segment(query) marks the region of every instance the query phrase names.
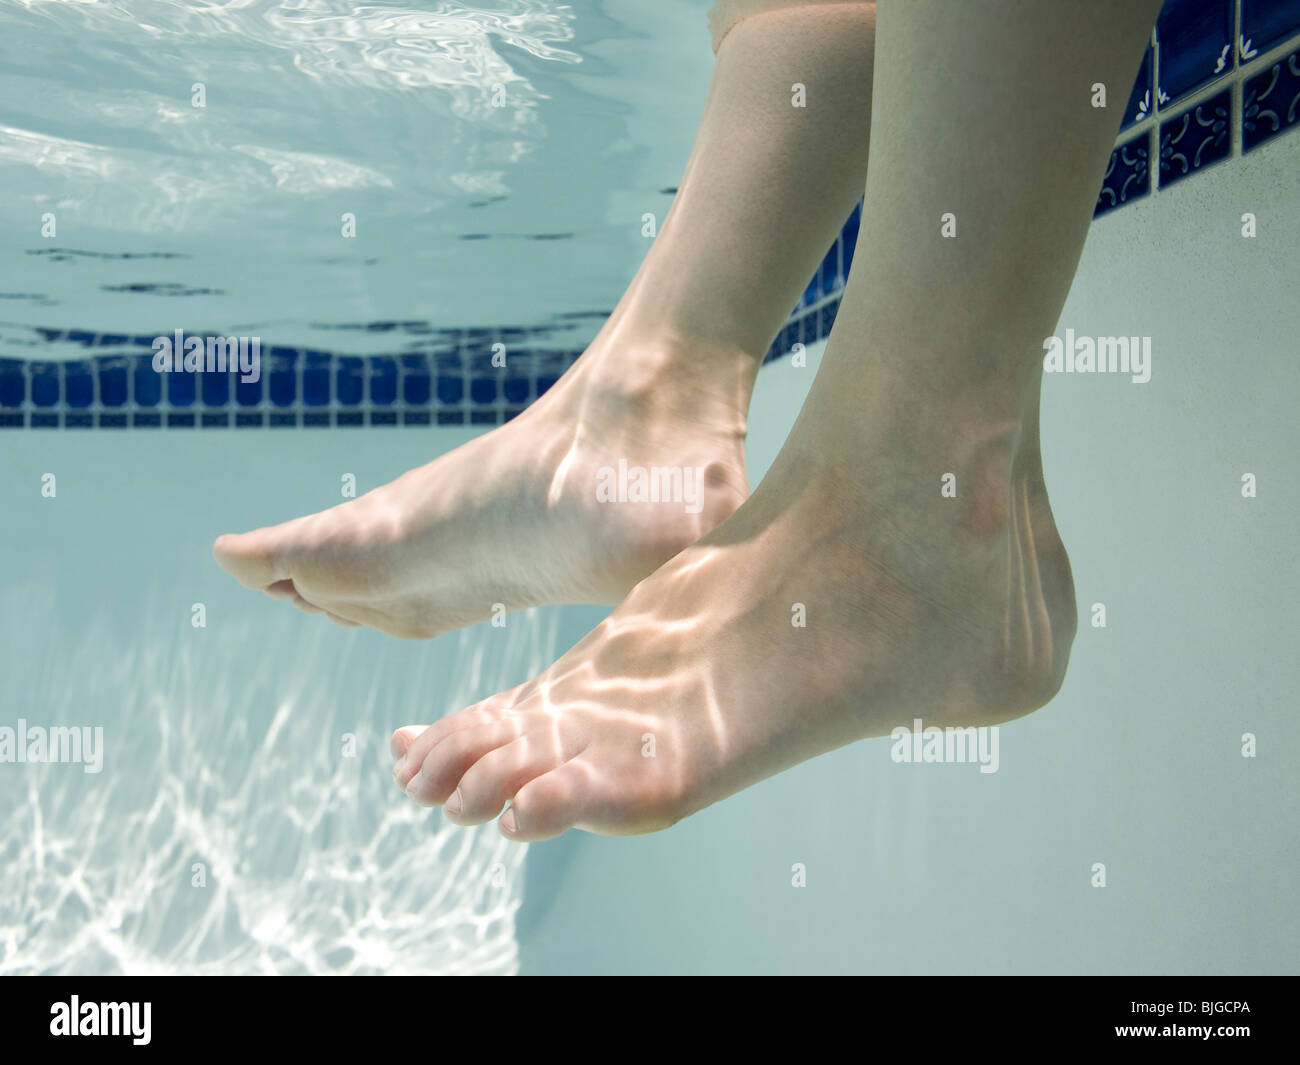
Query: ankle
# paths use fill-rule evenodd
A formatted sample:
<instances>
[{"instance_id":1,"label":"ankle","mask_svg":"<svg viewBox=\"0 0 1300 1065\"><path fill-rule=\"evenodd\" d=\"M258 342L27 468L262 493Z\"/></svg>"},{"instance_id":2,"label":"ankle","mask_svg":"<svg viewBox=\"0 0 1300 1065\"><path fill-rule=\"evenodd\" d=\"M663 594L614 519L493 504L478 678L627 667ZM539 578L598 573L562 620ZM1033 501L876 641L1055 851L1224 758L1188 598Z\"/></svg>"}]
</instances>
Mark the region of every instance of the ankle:
<instances>
[{"instance_id":1,"label":"ankle","mask_svg":"<svg viewBox=\"0 0 1300 1065\"><path fill-rule=\"evenodd\" d=\"M685 419L704 429L743 441L747 430L747 411L757 369L757 361L738 349L698 344L681 338L673 337L639 341L598 338L581 358L578 381L585 402L604 419L622 419L641 424L650 423L679 424Z\"/></svg>"},{"instance_id":2,"label":"ankle","mask_svg":"<svg viewBox=\"0 0 1300 1065\"><path fill-rule=\"evenodd\" d=\"M784 506L801 497L824 525L850 531L871 526L901 551L924 543L932 553L960 546L967 549L995 548L1008 533L1018 497L1044 498L1035 423L1016 419L948 421L926 417L924 421L874 412L860 413L851 427L810 417L805 431L792 434L764 483L772 482L771 495Z\"/></svg>"}]
</instances>

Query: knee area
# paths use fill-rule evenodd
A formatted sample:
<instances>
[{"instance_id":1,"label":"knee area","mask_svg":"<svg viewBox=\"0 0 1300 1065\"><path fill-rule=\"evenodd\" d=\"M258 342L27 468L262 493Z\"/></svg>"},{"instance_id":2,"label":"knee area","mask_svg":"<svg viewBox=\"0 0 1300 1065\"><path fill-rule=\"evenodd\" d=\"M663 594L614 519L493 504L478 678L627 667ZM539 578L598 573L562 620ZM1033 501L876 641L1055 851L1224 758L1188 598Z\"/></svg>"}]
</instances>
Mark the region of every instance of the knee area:
<instances>
[{"instance_id":1,"label":"knee area","mask_svg":"<svg viewBox=\"0 0 1300 1065\"><path fill-rule=\"evenodd\" d=\"M805 7L853 4L865 7L875 7L875 0L717 0L708 15L713 50L716 55L723 40L735 25L744 19L756 14Z\"/></svg>"}]
</instances>

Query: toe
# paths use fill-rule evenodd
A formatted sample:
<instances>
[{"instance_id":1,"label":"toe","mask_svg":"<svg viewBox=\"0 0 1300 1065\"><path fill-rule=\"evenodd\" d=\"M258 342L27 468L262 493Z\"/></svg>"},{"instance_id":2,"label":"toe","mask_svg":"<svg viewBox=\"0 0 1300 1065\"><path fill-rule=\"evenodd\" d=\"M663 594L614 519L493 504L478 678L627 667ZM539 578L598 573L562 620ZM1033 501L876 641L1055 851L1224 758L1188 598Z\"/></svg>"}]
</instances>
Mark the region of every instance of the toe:
<instances>
[{"instance_id":1,"label":"toe","mask_svg":"<svg viewBox=\"0 0 1300 1065\"><path fill-rule=\"evenodd\" d=\"M468 708L457 713L440 719L427 727L406 726L397 731L409 735L409 741L402 755L393 754L399 760L394 769L394 776L403 788L409 780L418 770L435 746L453 733L494 723L502 718L502 711L491 708L486 704Z\"/></svg>"},{"instance_id":2,"label":"toe","mask_svg":"<svg viewBox=\"0 0 1300 1065\"><path fill-rule=\"evenodd\" d=\"M213 546L213 555L220 566L247 587L257 589L267 589L285 577L282 566L287 530L296 523L265 528L243 534L228 534L218 537Z\"/></svg>"},{"instance_id":3,"label":"toe","mask_svg":"<svg viewBox=\"0 0 1300 1065\"><path fill-rule=\"evenodd\" d=\"M416 738L426 730L426 726L410 725L395 730L390 741L390 751L393 758L398 761L403 758Z\"/></svg>"},{"instance_id":4,"label":"toe","mask_svg":"<svg viewBox=\"0 0 1300 1065\"><path fill-rule=\"evenodd\" d=\"M540 739L538 733L530 733L504 746L494 749L474 763L460 780L456 788L459 804L453 810L454 801L448 804L444 814L455 823L463 825L481 824L497 816L505 803L530 782L561 764L563 755L549 739Z\"/></svg>"},{"instance_id":5,"label":"toe","mask_svg":"<svg viewBox=\"0 0 1300 1065\"><path fill-rule=\"evenodd\" d=\"M316 614L324 612L323 608L319 607L305 599L301 595L295 594L292 599L293 605L303 612L311 614Z\"/></svg>"},{"instance_id":6,"label":"toe","mask_svg":"<svg viewBox=\"0 0 1300 1065\"><path fill-rule=\"evenodd\" d=\"M403 764L416 770L404 781L395 775L397 782L411 799L422 805L432 806L444 804L454 791L457 784L471 766L490 751L510 743L519 736L522 727L519 722L504 719L494 723L453 733L434 747L421 763L413 763L409 753Z\"/></svg>"},{"instance_id":7,"label":"toe","mask_svg":"<svg viewBox=\"0 0 1300 1065\"><path fill-rule=\"evenodd\" d=\"M592 801L593 773L580 759L574 759L532 780L517 792L510 807L499 820L500 831L509 839L522 842L533 842L552 838L588 819Z\"/></svg>"}]
</instances>

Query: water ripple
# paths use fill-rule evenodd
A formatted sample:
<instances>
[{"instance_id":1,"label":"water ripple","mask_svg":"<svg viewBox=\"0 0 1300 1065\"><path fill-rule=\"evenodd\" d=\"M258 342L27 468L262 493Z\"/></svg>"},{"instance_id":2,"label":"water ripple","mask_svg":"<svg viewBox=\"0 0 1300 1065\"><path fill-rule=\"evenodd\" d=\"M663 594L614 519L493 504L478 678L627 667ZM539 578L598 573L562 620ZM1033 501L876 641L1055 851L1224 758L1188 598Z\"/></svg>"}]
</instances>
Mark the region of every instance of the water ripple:
<instances>
[{"instance_id":1,"label":"water ripple","mask_svg":"<svg viewBox=\"0 0 1300 1065\"><path fill-rule=\"evenodd\" d=\"M505 632L482 627L462 633L451 676L437 671L432 654L403 675L390 654L362 655L353 640L340 655L337 635L292 616L247 629L232 625L203 632L152 623L127 638L102 619L80 640L53 640L53 597L35 585L6 595L0 632L6 689L0 725L103 725L104 771L92 775L73 765L0 765L0 974L234 973L512 973L518 967L513 917L521 899L523 848L505 842L493 827L458 829L405 800L392 785L386 739L393 724L427 717L429 703L443 699L448 710L538 669L555 654L555 627L528 613ZM370 695L359 706L338 696L355 683L360 670Z\"/></svg>"},{"instance_id":2,"label":"water ripple","mask_svg":"<svg viewBox=\"0 0 1300 1065\"><path fill-rule=\"evenodd\" d=\"M344 0L102 0L98 2L26 1L0 9L0 34L6 58L0 76L0 170L7 192L0 219L25 228L36 211L63 211L85 225L142 233L217 231L287 222L291 207L276 196L314 197L340 190L390 190L383 209L410 216L430 209L440 198L505 194L505 175L545 137L539 104L546 96L511 63L511 53L557 64L578 64L580 55L562 46L573 39L573 12L543 0L512 0L489 7L444 0L412 4L354 4Z\"/></svg>"}]
</instances>

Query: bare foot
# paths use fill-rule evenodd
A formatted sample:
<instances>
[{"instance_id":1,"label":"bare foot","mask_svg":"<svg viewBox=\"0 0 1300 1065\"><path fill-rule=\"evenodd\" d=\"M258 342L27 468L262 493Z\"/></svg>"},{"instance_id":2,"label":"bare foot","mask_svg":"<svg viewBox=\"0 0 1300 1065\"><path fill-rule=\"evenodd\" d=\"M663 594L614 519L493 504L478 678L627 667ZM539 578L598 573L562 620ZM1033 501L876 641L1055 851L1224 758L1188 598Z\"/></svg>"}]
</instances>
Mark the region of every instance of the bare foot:
<instances>
[{"instance_id":1,"label":"bare foot","mask_svg":"<svg viewBox=\"0 0 1300 1065\"><path fill-rule=\"evenodd\" d=\"M402 637L427 637L487 619L500 603L507 611L547 603L616 603L634 584L733 512L749 492L744 470L744 391L690 370L692 352L639 347L613 354L592 347L559 382L514 420L364 496L316 514L241 535L222 535L213 546L217 562L244 584L345 624L363 624ZM736 356L737 380L746 380L745 357Z\"/></svg>"},{"instance_id":2,"label":"bare foot","mask_svg":"<svg viewBox=\"0 0 1300 1065\"><path fill-rule=\"evenodd\" d=\"M1043 489L1036 428L1001 427L940 446L910 425L881 422L877 450L857 449L858 457L836 469L824 456L845 451L788 444L760 488L731 518L637 586L613 614L540 677L425 728L401 728L393 737L396 783L421 805L442 805L452 822L472 825L497 817L506 837L524 842L552 837L571 827L612 835L653 831L800 761L863 737L883 735L918 718L941 727L997 724L1042 706L1061 685L1076 622L1070 568ZM941 470L957 473L958 498L941 495Z\"/></svg>"}]
</instances>

